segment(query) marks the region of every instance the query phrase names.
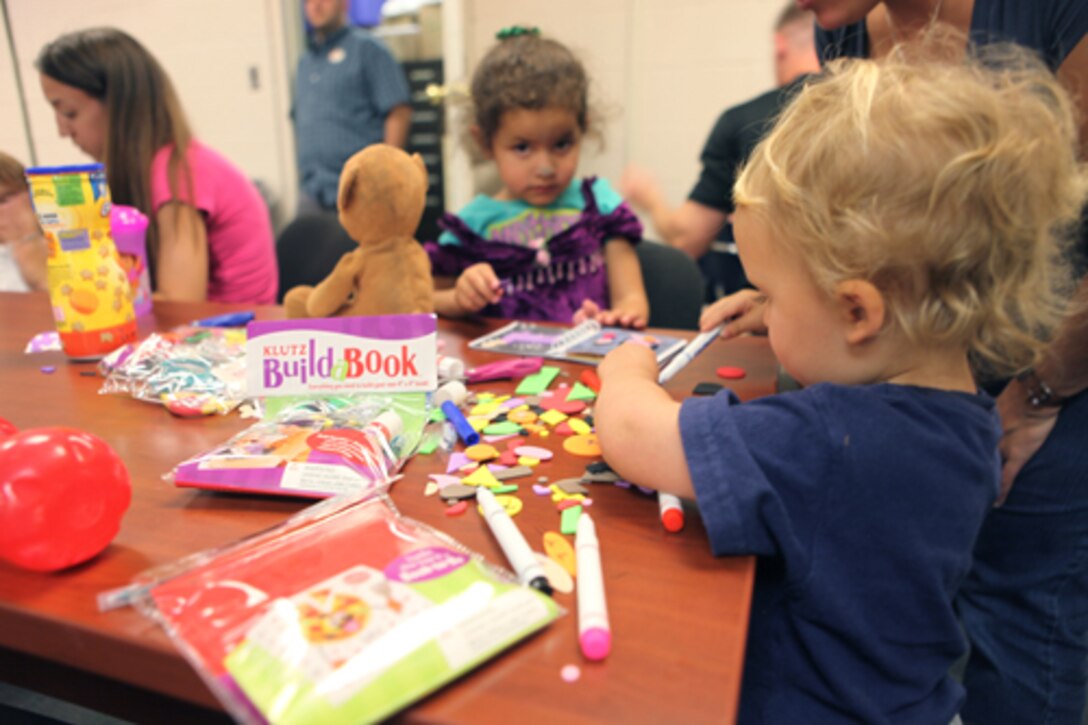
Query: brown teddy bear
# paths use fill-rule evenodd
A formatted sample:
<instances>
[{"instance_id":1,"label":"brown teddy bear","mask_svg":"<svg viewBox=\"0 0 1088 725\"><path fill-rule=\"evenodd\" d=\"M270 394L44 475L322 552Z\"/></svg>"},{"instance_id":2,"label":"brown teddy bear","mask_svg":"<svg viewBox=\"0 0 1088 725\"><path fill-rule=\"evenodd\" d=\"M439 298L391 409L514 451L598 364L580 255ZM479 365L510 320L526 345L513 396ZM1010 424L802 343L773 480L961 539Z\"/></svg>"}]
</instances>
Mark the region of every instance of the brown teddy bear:
<instances>
[{"instance_id":1,"label":"brown teddy bear","mask_svg":"<svg viewBox=\"0 0 1088 725\"><path fill-rule=\"evenodd\" d=\"M419 154L410 156L400 148L377 143L353 155L346 163L340 177L338 204L340 223L360 247L343 256L329 275L317 286L296 286L285 294L284 304L288 318L379 315L433 312L433 283L429 258L423 248L412 236L419 225L424 207L428 180L425 166Z\"/></svg>"}]
</instances>

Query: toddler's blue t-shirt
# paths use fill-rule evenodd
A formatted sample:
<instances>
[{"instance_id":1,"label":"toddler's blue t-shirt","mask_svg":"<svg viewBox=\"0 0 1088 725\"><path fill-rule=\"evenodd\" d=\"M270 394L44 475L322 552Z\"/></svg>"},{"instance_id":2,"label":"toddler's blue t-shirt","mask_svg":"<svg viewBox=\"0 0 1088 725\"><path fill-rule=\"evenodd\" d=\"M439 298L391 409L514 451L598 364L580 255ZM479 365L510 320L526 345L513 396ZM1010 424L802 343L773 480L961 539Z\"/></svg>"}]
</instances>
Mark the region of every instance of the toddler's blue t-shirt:
<instances>
[{"instance_id":1,"label":"toddler's blue t-shirt","mask_svg":"<svg viewBox=\"0 0 1088 725\"><path fill-rule=\"evenodd\" d=\"M701 514L715 555L758 554L739 720L746 723L845 722L890 723L948 723L962 705L963 689L947 675L950 666L966 649L951 602L969 568L975 538L998 490L1000 425L991 397L901 385L844 386L821 384L800 391L740 403L730 392L684 401L680 415L681 437Z\"/></svg>"}]
</instances>

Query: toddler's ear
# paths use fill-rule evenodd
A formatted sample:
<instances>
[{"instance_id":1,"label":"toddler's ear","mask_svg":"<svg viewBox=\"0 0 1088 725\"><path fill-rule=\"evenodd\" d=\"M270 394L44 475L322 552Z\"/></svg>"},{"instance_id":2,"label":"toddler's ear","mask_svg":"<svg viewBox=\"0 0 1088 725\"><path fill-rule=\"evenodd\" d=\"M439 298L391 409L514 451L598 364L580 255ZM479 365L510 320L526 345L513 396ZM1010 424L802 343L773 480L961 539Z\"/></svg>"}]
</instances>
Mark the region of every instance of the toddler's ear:
<instances>
[{"instance_id":1,"label":"toddler's ear","mask_svg":"<svg viewBox=\"0 0 1088 725\"><path fill-rule=\"evenodd\" d=\"M469 129L471 135L479 150L487 159L491 159L492 155L490 147L485 142L481 128L477 124L472 124Z\"/></svg>"},{"instance_id":2,"label":"toddler's ear","mask_svg":"<svg viewBox=\"0 0 1088 725\"><path fill-rule=\"evenodd\" d=\"M854 279L839 283L836 288L835 297L839 304L845 325L846 343L855 345L864 343L876 337L883 327L886 320L886 310L883 295L873 284L867 281Z\"/></svg>"}]
</instances>

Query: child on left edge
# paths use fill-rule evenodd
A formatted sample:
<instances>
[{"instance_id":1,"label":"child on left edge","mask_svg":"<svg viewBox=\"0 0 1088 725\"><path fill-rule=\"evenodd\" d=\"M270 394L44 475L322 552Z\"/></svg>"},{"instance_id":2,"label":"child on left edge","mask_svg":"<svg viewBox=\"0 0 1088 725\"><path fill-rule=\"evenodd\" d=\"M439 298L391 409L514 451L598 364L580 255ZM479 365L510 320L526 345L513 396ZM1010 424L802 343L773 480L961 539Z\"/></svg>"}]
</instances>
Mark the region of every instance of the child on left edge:
<instances>
[{"instance_id":1,"label":"child on left edge","mask_svg":"<svg viewBox=\"0 0 1088 725\"><path fill-rule=\"evenodd\" d=\"M18 292L47 290L47 246L31 202L22 163L4 152L0 152L0 291Z\"/></svg>"},{"instance_id":2,"label":"child on left edge","mask_svg":"<svg viewBox=\"0 0 1088 725\"><path fill-rule=\"evenodd\" d=\"M484 154L496 163L503 187L495 197L479 195L456 215L446 214L439 223L446 231L428 247L435 273L435 309L441 316L460 317L478 312L490 317L577 323L591 317L606 325L641 328L646 326L650 310L634 245L641 239L641 224L616 192L602 179L575 179L583 135L587 132L587 78L583 66L566 47L534 30L517 27L499 32L499 42L485 55L474 73L471 85L473 113L472 135Z\"/></svg>"}]
</instances>

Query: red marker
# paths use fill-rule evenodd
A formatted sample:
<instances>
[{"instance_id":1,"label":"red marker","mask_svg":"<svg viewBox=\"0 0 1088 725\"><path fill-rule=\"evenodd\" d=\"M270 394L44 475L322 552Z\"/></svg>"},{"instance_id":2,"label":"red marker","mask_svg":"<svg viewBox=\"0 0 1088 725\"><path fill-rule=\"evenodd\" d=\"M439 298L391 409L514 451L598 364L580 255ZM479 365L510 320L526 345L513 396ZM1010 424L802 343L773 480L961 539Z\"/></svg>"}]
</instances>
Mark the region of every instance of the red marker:
<instances>
[{"instance_id":1,"label":"red marker","mask_svg":"<svg viewBox=\"0 0 1088 725\"><path fill-rule=\"evenodd\" d=\"M599 378L594 369L584 369L580 376L580 381L585 385L596 393L600 392L601 383Z\"/></svg>"},{"instance_id":2,"label":"red marker","mask_svg":"<svg viewBox=\"0 0 1088 725\"><path fill-rule=\"evenodd\" d=\"M677 533L683 529L685 522L681 499L677 496L659 491L658 496L659 507L661 520L664 527L669 533Z\"/></svg>"}]
</instances>

